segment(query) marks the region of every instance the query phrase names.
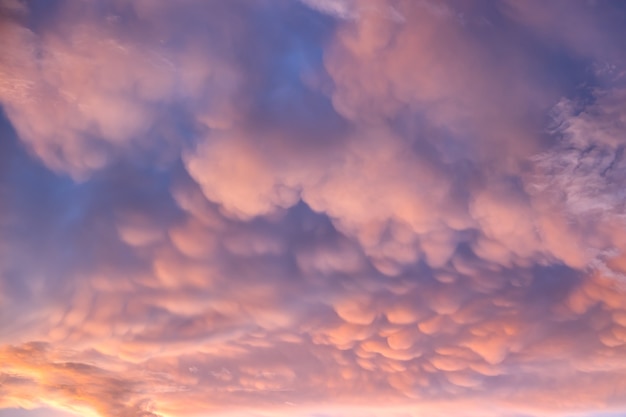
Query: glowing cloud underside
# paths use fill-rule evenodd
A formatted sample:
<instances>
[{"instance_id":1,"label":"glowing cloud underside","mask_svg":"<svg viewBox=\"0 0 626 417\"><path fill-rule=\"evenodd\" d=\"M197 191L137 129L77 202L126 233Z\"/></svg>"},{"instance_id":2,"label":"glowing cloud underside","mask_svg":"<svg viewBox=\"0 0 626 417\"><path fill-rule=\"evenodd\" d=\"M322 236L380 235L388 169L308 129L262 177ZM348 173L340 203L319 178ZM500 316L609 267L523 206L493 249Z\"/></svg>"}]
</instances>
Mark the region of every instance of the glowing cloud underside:
<instances>
[{"instance_id":1,"label":"glowing cloud underside","mask_svg":"<svg viewBox=\"0 0 626 417\"><path fill-rule=\"evenodd\" d=\"M619 1L506 1L330 0L36 1L0 0L0 416L186 417L191 416L538 417L626 413L626 9Z\"/></svg>"}]
</instances>

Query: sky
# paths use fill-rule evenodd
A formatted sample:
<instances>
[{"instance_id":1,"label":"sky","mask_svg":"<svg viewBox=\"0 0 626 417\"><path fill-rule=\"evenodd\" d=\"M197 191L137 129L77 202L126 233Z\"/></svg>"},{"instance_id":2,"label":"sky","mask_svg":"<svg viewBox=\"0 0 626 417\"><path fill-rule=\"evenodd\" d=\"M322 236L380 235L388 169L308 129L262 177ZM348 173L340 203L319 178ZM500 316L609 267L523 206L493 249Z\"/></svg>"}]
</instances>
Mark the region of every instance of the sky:
<instances>
[{"instance_id":1,"label":"sky","mask_svg":"<svg viewBox=\"0 0 626 417\"><path fill-rule=\"evenodd\" d=\"M626 413L626 4L612 0L0 0L0 417L620 417Z\"/></svg>"}]
</instances>

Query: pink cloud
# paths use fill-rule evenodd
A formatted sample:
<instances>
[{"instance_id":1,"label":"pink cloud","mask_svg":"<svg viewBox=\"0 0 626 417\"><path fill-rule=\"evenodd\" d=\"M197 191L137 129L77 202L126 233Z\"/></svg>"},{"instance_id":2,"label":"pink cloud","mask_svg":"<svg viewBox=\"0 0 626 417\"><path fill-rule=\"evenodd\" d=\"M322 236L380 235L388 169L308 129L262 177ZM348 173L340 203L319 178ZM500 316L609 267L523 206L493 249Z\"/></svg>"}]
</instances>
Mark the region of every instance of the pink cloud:
<instances>
[{"instance_id":1,"label":"pink cloud","mask_svg":"<svg viewBox=\"0 0 626 417\"><path fill-rule=\"evenodd\" d=\"M233 415L494 416L587 414L626 408L626 311L623 170L624 93L620 83L620 35L610 7L565 4L402 1L203 2L188 0L176 5L159 2L55 3L49 6L7 1L0 6L0 105L0 372L0 410L49 408L102 417ZM609 59L611 71L597 70Z\"/></svg>"}]
</instances>

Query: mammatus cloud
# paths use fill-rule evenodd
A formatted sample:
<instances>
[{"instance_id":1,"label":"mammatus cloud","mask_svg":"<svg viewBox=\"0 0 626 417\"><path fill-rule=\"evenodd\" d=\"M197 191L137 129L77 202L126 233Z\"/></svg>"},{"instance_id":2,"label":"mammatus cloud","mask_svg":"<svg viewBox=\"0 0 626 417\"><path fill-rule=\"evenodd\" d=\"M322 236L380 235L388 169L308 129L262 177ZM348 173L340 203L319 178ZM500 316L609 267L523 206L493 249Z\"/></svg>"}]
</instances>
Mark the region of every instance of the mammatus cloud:
<instances>
[{"instance_id":1,"label":"mammatus cloud","mask_svg":"<svg viewBox=\"0 0 626 417\"><path fill-rule=\"evenodd\" d=\"M67 2L0 1L0 105L0 415L42 409L89 416L382 416L528 416L618 413L626 409L626 323L623 130L624 109L622 30L626 12L616 3L551 3L390 1L184 1L177 3L135 1Z\"/></svg>"}]
</instances>

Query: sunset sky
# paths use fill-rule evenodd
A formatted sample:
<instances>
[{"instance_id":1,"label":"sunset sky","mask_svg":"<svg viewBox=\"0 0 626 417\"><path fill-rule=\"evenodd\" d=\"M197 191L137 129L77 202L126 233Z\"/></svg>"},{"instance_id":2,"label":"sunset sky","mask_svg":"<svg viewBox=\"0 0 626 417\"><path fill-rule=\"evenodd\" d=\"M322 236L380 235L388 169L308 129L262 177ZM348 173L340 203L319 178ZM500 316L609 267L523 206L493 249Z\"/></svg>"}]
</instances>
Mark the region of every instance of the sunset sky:
<instances>
[{"instance_id":1,"label":"sunset sky","mask_svg":"<svg viewBox=\"0 0 626 417\"><path fill-rule=\"evenodd\" d=\"M626 1L597 0L0 0L0 417L626 417Z\"/></svg>"}]
</instances>

